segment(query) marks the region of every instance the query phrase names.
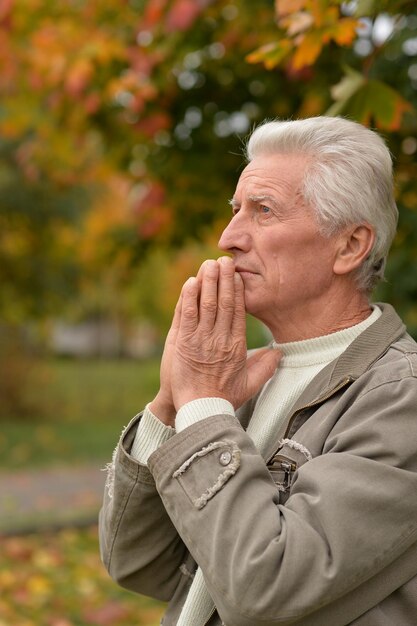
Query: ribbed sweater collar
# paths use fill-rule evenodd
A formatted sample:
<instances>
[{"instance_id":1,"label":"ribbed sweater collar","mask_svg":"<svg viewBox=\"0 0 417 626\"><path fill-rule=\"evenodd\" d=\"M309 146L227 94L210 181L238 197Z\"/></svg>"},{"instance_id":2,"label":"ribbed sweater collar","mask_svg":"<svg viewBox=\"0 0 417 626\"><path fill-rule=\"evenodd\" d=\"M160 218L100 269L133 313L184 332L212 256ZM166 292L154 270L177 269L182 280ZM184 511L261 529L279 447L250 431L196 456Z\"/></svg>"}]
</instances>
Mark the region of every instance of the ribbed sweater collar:
<instances>
[{"instance_id":1,"label":"ribbed sweater collar","mask_svg":"<svg viewBox=\"0 0 417 626\"><path fill-rule=\"evenodd\" d=\"M378 306L373 306L373 310L370 316L361 322L351 327L326 335L300 341L284 343L273 342L273 346L282 352L283 357L280 363L280 367L306 367L323 363L327 363L341 355L344 351L360 334L380 317L381 311Z\"/></svg>"}]
</instances>

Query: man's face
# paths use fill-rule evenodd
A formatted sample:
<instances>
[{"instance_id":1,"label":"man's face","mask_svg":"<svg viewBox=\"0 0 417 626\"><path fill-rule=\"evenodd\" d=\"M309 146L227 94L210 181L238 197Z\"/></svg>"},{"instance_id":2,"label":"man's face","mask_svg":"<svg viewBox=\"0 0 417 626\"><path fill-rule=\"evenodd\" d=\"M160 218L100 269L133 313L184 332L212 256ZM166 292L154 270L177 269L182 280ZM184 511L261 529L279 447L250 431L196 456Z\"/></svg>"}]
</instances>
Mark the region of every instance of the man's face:
<instances>
[{"instance_id":1,"label":"man's face","mask_svg":"<svg viewBox=\"0 0 417 626\"><path fill-rule=\"evenodd\" d=\"M333 268L335 238L325 238L320 234L312 209L306 206L300 191L304 172L308 161L306 157L293 155L274 155L258 157L252 160L241 175L232 201L233 217L220 238L219 248L232 254L236 269L242 277L245 289L245 302L247 311L271 327L277 319L303 309L307 315L311 305L322 301L334 279Z\"/></svg>"}]
</instances>

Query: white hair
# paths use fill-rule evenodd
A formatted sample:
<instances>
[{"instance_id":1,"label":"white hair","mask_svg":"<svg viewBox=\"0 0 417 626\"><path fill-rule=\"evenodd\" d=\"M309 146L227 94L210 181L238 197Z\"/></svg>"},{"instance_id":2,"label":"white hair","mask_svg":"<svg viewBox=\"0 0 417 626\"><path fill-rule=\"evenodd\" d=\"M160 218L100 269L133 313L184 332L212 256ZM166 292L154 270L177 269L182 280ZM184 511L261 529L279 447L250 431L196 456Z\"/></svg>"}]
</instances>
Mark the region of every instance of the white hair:
<instances>
[{"instance_id":1,"label":"white hair","mask_svg":"<svg viewBox=\"0 0 417 626\"><path fill-rule=\"evenodd\" d=\"M360 288L370 292L378 281L383 278L387 255L396 231L398 212L394 197L394 192L391 155L382 138L377 134L358 123L341 118L321 116L302 120L267 122L255 129L248 141L246 148L246 155L248 162L258 156L277 154L299 154L311 157L306 169L302 189L303 197L315 212L321 232L328 236L349 225L368 223L375 229L375 240L372 250L357 272L357 283Z\"/></svg>"}]
</instances>

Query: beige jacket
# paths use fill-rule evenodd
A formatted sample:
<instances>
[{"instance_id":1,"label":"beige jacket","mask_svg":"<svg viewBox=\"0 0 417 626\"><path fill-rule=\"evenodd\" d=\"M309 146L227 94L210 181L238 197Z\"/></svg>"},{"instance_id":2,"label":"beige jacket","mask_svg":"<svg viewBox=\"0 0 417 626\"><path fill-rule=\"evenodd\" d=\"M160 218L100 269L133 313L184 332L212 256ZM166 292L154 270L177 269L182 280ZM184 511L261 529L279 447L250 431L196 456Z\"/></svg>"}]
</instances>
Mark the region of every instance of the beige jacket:
<instances>
[{"instance_id":1,"label":"beige jacket","mask_svg":"<svg viewBox=\"0 0 417 626\"><path fill-rule=\"evenodd\" d=\"M272 441L265 459L260 456L243 427L250 417L253 402L242 408L239 420L228 415L214 415L175 435L150 456L149 468L139 465L129 454L139 417L135 418L122 436L109 477L100 518L101 556L111 576L122 586L169 602L163 626L175 626L197 563L201 566L208 588L218 610L208 622L212 626L265 626L295 624L302 626L415 626L417 622L417 344L407 335L400 319L390 305L381 305L384 314L349 346L345 353L319 373L297 402L279 441Z\"/></svg>"}]
</instances>

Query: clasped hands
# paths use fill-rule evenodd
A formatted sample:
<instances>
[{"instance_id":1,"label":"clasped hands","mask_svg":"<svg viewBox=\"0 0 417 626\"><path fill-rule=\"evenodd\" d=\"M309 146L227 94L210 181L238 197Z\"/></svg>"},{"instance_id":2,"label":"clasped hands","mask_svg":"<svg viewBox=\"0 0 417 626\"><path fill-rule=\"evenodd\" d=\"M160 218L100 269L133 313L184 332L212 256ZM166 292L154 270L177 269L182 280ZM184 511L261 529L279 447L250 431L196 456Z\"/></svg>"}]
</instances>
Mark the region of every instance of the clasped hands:
<instances>
[{"instance_id":1,"label":"clasped hands","mask_svg":"<svg viewBox=\"0 0 417 626\"><path fill-rule=\"evenodd\" d=\"M257 392L274 373L280 359L279 351L268 348L260 349L247 359L245 303L243 281L235 269L232 258L222 256L218 261L208 260L203 263L196 277L189 278L184 284L175 311L172 324L166 340L161 362L160 389L149 409L166 424L174 426L176 412L186 403L199 398L218 397L228 400L236 409Z\"/></svg>"}]
</instances>

